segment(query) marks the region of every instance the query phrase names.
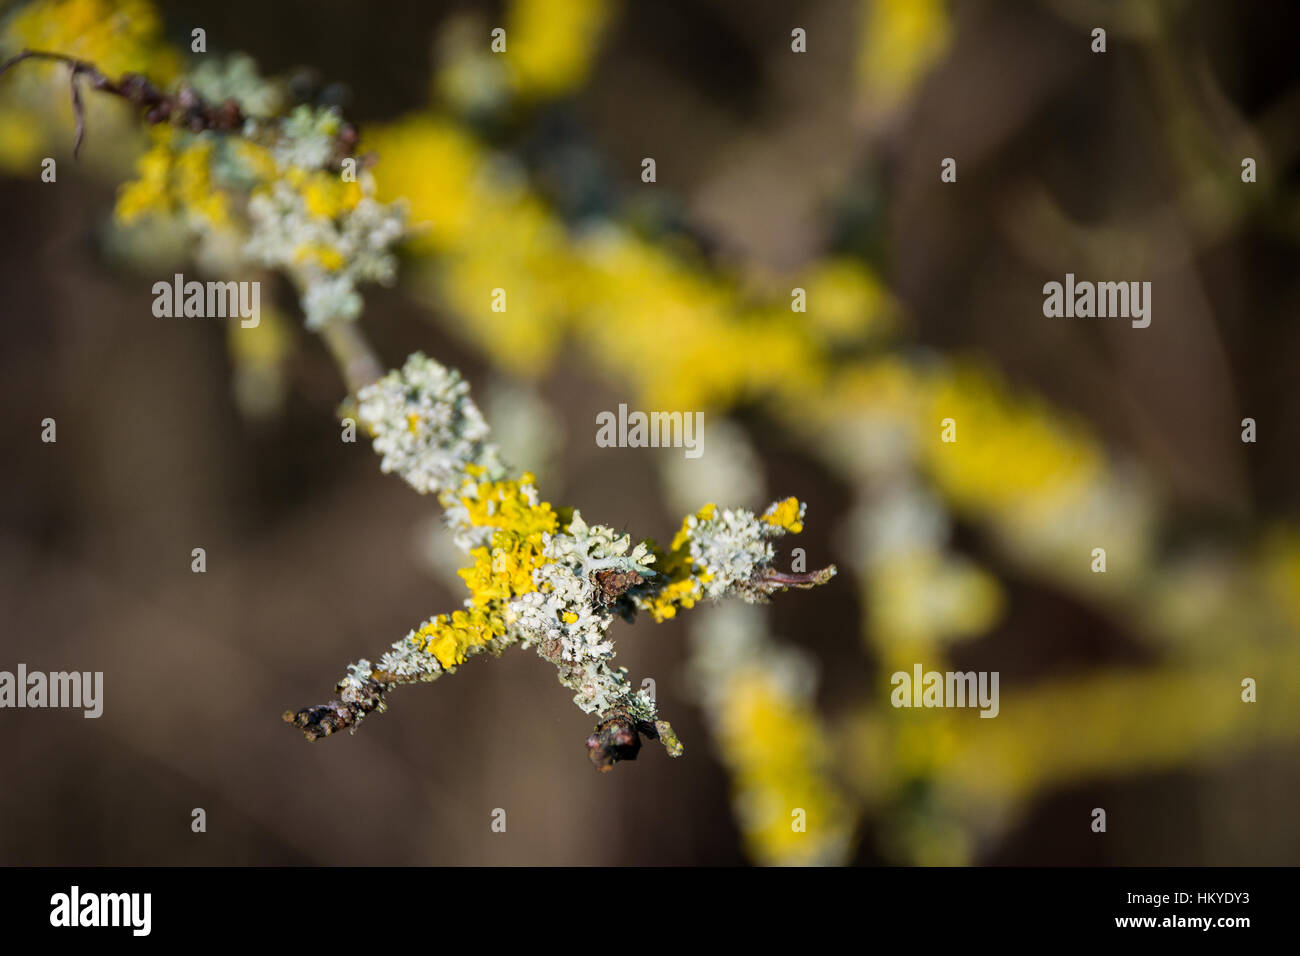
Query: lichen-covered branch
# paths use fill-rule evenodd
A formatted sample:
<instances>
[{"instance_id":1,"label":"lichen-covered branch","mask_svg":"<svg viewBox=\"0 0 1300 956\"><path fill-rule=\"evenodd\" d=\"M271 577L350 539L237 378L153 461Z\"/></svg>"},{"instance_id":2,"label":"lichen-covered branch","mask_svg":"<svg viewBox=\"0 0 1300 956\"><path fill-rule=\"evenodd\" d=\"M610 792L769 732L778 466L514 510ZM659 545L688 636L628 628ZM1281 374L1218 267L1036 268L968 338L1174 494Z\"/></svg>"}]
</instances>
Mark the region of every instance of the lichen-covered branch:
<instances>
[{"instance_id":1,"label":"lichen-covered branch","mask_svg":"<svg viewBox=\"0 0 1300 956\"><path fill-rule=\"evenodd\" d=\"M238 99L229 96L216 103L207 102L192 84L182 83L172 92L161 89L148 78L136 73L127 73L115 80L106 75L93 63L58 52L24 49L0 64L0 76L19 63L32 60L59 63L68 66L70 89L76 124L74 155L79 151L85 135L84 110L80 84L85 81L92 90L120 98L140 110L143 121L152 125L173 125L193 133L212 132L238 135L248 140L274 142L282 138L282 130L278 120L247 115ZM355 127L342 122L336 129L328 164L337 169L344 158L351 156L359 138Z\"/></svg>"},{"instance_id":2,"label":"lichen-covered branch","mask_svg":"<svg viewBox=\"0 0 1300 956\"><path fill-rule=\"evenodd\" d=\"M399 370L362 389L357 397L361 423L371 434L384 471L398 474L419 492L437 496L456 543L474 563L460 573L470 591L462 609L428 619L395 644L375 663L358 661L338 685L338 700L284 715L312 741L344 728L354 731L367 714L384 708L386 694L399 684L434 681L483 651L497 654L514 645L533 648L556 668L559 682L573 692L575 705L600 721L587 744L592 761L601 771L638 754L641 734L661 741L672 757L682 753L682 745L648 693L632 686L624 668L616 667L610 629L616 619L645 610L661 621L702 599L735 596L756 603L785 587L806 587L829 580L834 567L807 575L787 575L772 569L774 538L800 529L805 507L792 498L775 504L760 516L746 510L720 511L711 504L688 518L666 553L649 541L633 546L630 537L607 526L588 524L578 511L556 510L540 499L531 474L509 479L478 409L460 375L417 353Z\"/></svg>"},{"instance_id":3,"label":"lichen-covered branch","mask_svg":"<svg viewBox=\"0 0 1300 956\"><path fill-rule=\"evenodd\" d=\"M22 62L46 60L69 66L80 147L84 120L79 84L85 81L92 90L120 98L141 110L144 121L152 125L152 147L137 161L138 178L120 188L115 216L125 226L147 219L171 221L195 241L195 258L209 270L229 277L249 269L274 268L287 275L298 289L307 327L318 331L357 319L363 307L358 287L367 282L391 283L397 271L393 247L408 231L404 204L377 202L370 156L357 157L358 131L335 108L300 105L280 115L254 115L253 108L281 103L284 94L274 82L258 77L247 59L235 59L178 83L169 93L138 73L111 79L92 63L58 53L24 50L0 66L0 75ZM348 332L332 328L325 336L351 386L356 387L379 376L382 368Z\"/></svg>"},{"instance_id":4,"label":"lichen-covered branch","mask_svg":"<svg viewBox=\"0 0 1300 956\"><path fill-rule=\"evenodd\" d=\"M541 499L529 472L512 477L488 437L488 427L459 374L418 353L382 378L380 362L354 321L362 309L358 283L392 280L397 265L390 249L408 232L403 204L376 202L367 163L348 165L358 134L334 110L301 106L283 116L255 116L250 105L276 102L273 88L242 63L204 75L205 97L187 80L168 93L135 73L114 81L89 62L64 55L25 50L0 67L0 73L25 60L52 60L69 66L80 141L83 118L79 84L126 99L162 132L138 165L139 177L120 191L116 216L126 224L144 217L178 217L200 245L197 255L228 270L277 268L295 281L308 327L320 332L356 401L358 422L370 433L383 470L398 474L420 493L434 495L469 566L460 572L470 592L461 609L429 617L373 662L360 659L337 685L337 699L283 715L310 740L357 728L368 714L386 709L388 696L397 685L434 681L477 654L529 646L552 665L579 708L599 721L587 744L592 763L601 771L637 755L642 735L659 740L673 757L683 746L647 691L633 687L624 668L615 666L611 626L644 610L660 622L704 599L734 597L758 603L782 588L811 587L829 580L835 568L793 575L774 568L773 539L801 529L805 506L792 497L775 503L762 514L707 505L686 520L667 550L599 524L588 524L577 510L553 508Z\"/></svg>"}]
</instances>

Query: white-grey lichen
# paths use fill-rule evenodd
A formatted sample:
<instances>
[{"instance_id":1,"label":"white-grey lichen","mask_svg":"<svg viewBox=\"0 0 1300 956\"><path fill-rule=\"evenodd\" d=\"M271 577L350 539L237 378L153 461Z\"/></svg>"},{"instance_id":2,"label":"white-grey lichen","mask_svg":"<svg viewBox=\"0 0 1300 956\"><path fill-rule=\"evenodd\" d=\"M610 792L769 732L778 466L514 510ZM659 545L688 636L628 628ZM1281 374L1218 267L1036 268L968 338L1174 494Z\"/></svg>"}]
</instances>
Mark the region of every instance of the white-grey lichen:
<instances>
[{"instance_id":1,"label":"white-grey lichen","mask_svg":"<svg viewBox=\"0 0 1300 956\"><path fill-rule=\"evenodd\" d=\"M269 192L255 194L247 204L251 228L243 253L254 263L284 271L297 285L307 327L317 329L332 321L354 321L364 305L357 286L365 282L392 283L396 273L396 261L392 249L407 231L404 206L380 203L373 198L373 176L364 171L357 177L363 196L353 207L333 219L312 213L302 192L278 178Z\"/></svg>"},{"instance_id":2,"label":"white-grey lichen","mask_svg":"<svg viewBox=\"0 0 1300 956\"><path fill-rule=\"evenodd\" d=\"M358 413L363 424L372 431L374 450L382 456L381 468L384 473L396 473L422 494L448 495L459 490L466 480L471 464L484 468L487 480L499 479L505 472L494 445L488 441L489 429L479 409L469 397L469 386L458 373L418 353L411 355L404 366L358 392ZM447 516L452 527L471 527L467 512L457 500L445 503L458 511Z\"/></svg>"},{"instance_id":3,"label":"white-grey lichen","mask_svg":"<svg viewBox=\"0 0 1300 956\"><path fill-rule=\"evenodd\" d=\"M336 136L343 121L338 110L332 107L317 108L303 104L298 106L281 121L280 137L273 147L273 152L278 165L283 168L318 169L325 167L332 157Z\"/></svg>"},{"instance_id":4,"label":"white-grey lichen","mask_svg":"<svg viewBox=\"0 0 1300 956\"><path fill-rule=\"evenodd\" d=\"M261 76L253 58L245 54L233 54L225 57L205 57L188 77L188 82L203 99L211 103L220 103L228 99L236 100L245 116L268 117L277 114L282 107L284 95L279 85Z\"/></svg>"},{"instance_id":5,"label":"white-grey lichen","mask_svg":"<svg viewBox=\"0 0 1300 956\"><path fill-rule=\"evenodd\" d=\"M590 575L599 570L634 571L648 578L655 573L648 565L655 559L644 542L631 549L630 536L603 525L588 525L576 510L565 532L547 536L544 554L550 561L532 573L537 589L510 602L509 615L526 645L536 644L554 660L581 668L566 685L575 688L575 704L588 713L604 713L620 707L649 721L655 718L654 702L632 691L623 670L605 666L616 652L607 633L616 616L611 608L600 606Z\"/></svg>"},{"instance_id":6,"label":"white-grey lichen","mask_svg":"<svg viewBox=\"0 0 1300 956\"><path fill-rule=\"evenodd\" d=\"M784 527L766 520L777 506L773 504L762 517L747 509L715 509L711 516L692 515L686 520L685 527L690 555L700 583L700 597L716 599L735 596L752 603L764 602L774 589L763 580L763 575L771 566L775 553L771 541L787 533ZM799 504L798 520L802 521L805 505Z\"/></svg>"}]
</instances>

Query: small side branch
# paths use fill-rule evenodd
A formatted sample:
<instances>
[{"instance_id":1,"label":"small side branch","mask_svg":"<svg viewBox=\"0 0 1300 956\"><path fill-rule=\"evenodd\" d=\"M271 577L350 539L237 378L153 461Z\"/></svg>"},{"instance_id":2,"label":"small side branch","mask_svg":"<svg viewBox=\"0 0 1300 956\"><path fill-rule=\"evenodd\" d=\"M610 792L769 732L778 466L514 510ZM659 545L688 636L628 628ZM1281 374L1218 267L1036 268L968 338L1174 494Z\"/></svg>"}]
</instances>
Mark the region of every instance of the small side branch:
<instances>
[{"instance_id":1,"label":"small side branch","mask_svg":"<svg viewBox=\"0 0 1300 956\"><path fill-rule=\"evenodd\" d=\"M320 333L337 365L351 394L355 396L363 387L377 381L384 373L381 362L356 322L340 321L330 321L321 326Z\"/></svg>"},{"instance_id":2,"label":"small side branch","mask_svg":"<svg viewBox=\"0 0 1300 956\"><path fill-rule=\"evenodd\" d=\"M386 695L394 685L390 683L384 683L372 677L360 682L345 681L338 686L339 697L324 704L307 707L296 711L284 711L283 720L302 731L307 740L311 742L345 729L353 730L370 712L386 710Z\"/></svg>"},{"instance_id":3,"label":"small side branch","mask_svg":"<svg viewBox=\"0 0 1300 956\"><path fill-rule=\"evenodd\" d=\"M828 583L838 571L834 564L824 568L808 572L796 573L786 573L770 567L764 569L755 582L762 591L769 594L779 589L793 588L810 589Z\"/></svg>"},{"instance_id":4,"label":"small side branch","mask_svg":"<svg viewBox=\"0 0 1300 956\"><path fill-rule=\"evenodd\" d=\"M599 723L586 742L589 758L598 772L604 773L610 771L617 762L636 759L641 747L641 735L661 742L670 757L679 757L683 751L682 743L668 722L663 720L649 721L637 719L625 713L615 713Z\"/></svg>"},{"instance_id":5,"label":"small side branch","mask_svg":"<svg viewBox=\"0 0 1300 956\"><path fill-rule=\"evenodd\" d=\"M56 52L25 49L0 64L0 77L19 63L30 60L40 60L64 64L70 69L71 94L76 123L74 158L78 153L85 134L84 107L79 84L84 80L90 84L91 89L121 98L142 111L144 121L152 125L170 124L196 133L206 131L245 135L255 133L268 124L266 120L246 115L236 100L228 99L218 104L206 103L191 86L182 83L174 93L165 92L141 74L126 73L116 80L111 79L90 62ZM356 127L348 123L341 123L335 141L336 161L352 154L360 138Z\"/></svg>"}]
</instances>

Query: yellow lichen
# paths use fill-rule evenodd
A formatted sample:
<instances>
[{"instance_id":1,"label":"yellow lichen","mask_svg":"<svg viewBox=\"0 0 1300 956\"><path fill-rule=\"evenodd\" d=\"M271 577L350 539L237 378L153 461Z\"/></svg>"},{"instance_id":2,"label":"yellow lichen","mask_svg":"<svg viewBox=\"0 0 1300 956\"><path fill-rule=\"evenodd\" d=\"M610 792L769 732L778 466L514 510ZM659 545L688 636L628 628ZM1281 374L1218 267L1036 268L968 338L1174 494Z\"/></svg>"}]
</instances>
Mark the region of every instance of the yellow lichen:
<instances>
[{"instance_id":1,"label":"yellow lichen","mask_svg":"<svg viewBox=\"0 0 1300 956\"><path fill-rule=\"evenodd\" d=\"M589 69L596 40L608 17L610 8L609 0L511 0L507 9L507 67L512 85L523 94L539 97L552 97L575 88L585 79Z\"/></svg>"},{"instance_id":2,"label":"yellow lichen","mask_svg":"<svg viewBox=\"0 0 1300 956\"><path fill-rule=\"evenodd\" d=\"M750 855L759 862L778 865L812 864L841 856L846 845L853 817L842 796L826 775L831 756L824 734L808 703L792 696L770 674L756 667L739 670L719 689L721 701L718 747L732 774L739 819Z\"/></svg>"},{"instance_id":3,"label":"yellow lichen","mask_svg":"<svg viewBox=\"0 0 1300 956\"><path fill-rule=\"evenodd\" d=\"M769 507L762 517L765 522L793 533L800 533L803 529L802 520L802 506L796 497L789 497Z\"/></svg>"},{"instance_id":4,"label":"yellow lichen","mask_svg":"<svg viewBox=\"0 0 1300 956\"><path fill-rule=\"evenodd\" d=\"M506 633L506 623L498 607L491 606L467 611L456 611L449 615L439 615L422 625L415 633L415 642L429 653L433 654L444 668L451 668L463 663L473 649L482 647Z\"/></svg>"}]
</instances>

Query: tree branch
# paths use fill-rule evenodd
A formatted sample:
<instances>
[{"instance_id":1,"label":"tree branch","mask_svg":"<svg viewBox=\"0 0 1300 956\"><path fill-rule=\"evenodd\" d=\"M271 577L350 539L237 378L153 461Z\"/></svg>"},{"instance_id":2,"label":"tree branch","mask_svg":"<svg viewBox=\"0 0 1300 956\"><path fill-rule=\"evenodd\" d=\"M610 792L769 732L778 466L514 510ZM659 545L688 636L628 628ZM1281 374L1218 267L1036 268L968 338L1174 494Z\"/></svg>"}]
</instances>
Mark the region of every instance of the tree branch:
<instances>
[{"instance_id":1,"label":"tree branch","mask_svg":"<svg viewBox=\"0 0 1300 956\"><path fill-rule=\"evenodd\" d=\"M84 112L78 81L82 76L88 80L92 89L123 99L143 112L143 120L151 125L168 124L197 133L205 131L241 135L254 140L268 125L268 119L246 116L236 99L228 99L218 104L208 104L189 84L181 83L174 93L164 92L141 74L126 73L116 80L109 78L92 63L62 53L24 49L0 65L0 76L19 63L29 60L44 60L68 65L71 72L72 97L77 126L74 143L74 158L84 137ZM347 122L341 124L335 139L335 162L352 155L359 139L357 127Z\"/></svg>"}]
</instances>

